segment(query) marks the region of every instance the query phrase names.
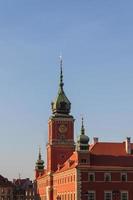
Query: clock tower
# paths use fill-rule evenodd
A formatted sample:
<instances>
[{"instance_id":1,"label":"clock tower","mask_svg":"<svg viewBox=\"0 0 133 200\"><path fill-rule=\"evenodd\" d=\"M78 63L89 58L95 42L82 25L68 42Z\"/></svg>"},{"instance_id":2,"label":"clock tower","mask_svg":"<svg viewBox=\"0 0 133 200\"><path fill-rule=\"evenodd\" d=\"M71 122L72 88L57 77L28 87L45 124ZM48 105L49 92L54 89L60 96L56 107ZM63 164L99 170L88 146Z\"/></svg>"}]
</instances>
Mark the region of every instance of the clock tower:
<instances>
[{"instance_id":1,"label":"clock tower","mask_svg":"<svg viewBox=\"0 0 133 200\"><path fill-rule=\"evenodd\" d=\"M50 172L57 170L58 166L63 164L72 154L75 149L74 138L74 119L72 115L70 115L71 105L71 104L65 93L63 88L64 84L63 82L62 63L62 58L60 61L60 80L58 92L57 96L54 102L53 101L51 105L52 107L52 115L49 119L48 124L48 135L47 154L47 170Z\"/></svg>"}]
</instances>

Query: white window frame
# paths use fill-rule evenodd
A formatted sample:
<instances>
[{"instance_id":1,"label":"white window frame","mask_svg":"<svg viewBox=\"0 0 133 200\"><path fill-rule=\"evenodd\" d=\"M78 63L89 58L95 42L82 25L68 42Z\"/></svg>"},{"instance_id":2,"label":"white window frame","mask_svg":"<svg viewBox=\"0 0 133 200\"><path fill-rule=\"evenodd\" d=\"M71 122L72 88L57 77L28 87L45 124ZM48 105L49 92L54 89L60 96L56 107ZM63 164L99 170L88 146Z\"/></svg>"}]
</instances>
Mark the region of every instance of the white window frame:
<instances>
[{"instance_id":1,"label":"white window frame","mask_svg":"<svg viewBox=\"0 0 133 200\"><path fill-rule=\"evenodd\" d=\"M95 194L94 195L94 200L96 200L96 192L91 190L89 190L88 193L88 200L92 200L93 199L89 199L89 193Z\"/></svg>"},{"instance_id":2,"label":"white window frame","mask_svg":"<svg viewBox=\"0 0 133 200\"><path fill-rule=\"evenodd\" d=\"M130 199L129 198L129 196L128 191L121 191L121 200L124 200L122 198L122 194L125 193L127 194L127 199L126 200Z\"/></svg>"},{"instance_id":3,"label":"white window frame","mask_svg":"<svg viewBox=\"0 0 133 200\"><path fill-rule=\"evenodd\" d=\"M111 199L109 200L112 200L112 191L104 191L104 200L106 200L106 194L109 193L111 194Z\"/></svg>"}]
</instances>

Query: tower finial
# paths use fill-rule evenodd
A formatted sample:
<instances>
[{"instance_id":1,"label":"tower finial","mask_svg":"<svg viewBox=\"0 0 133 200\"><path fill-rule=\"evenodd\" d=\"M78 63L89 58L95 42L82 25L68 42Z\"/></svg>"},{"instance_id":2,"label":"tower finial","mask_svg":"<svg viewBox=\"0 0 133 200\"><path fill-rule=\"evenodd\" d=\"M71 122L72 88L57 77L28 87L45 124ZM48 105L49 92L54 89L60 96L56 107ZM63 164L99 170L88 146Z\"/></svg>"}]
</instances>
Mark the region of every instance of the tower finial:
<instances>
[{"instance_id":1,"label":"tower finial","mask_svg":"<svg viewBox=\"0 0 133 200\"><path fill-rule=\"evenodd\" d=\"M41 149L39 145L39 152L38 157L35 168L36 174L36 178L44 173L44 161L42 159L41 153Z\"/></svg>"},{"instance_id":2,"label":"tower finial","mask_svg":"<svg viewBox=\"0 0 133 200\"><path fill-rule=\"evenodd\" d=\"M62 68L63 64L62 56L60 56L60 88L63 89L63 84L64 86L63 79L63 72Z\"/></svg>"},{"instance_id":3,"label":"tower finial","mask_svg":"<svg viewBox=\"0 0 133 200\"><path fill-rule=\"evenodd\" d=\"M85 134L84 121L83 117L82 116L82 121L81 130L81 134L84 135Z\"/></svg>"},{"instance_id":4,"label":"tower finial","mask_svg":"<svg viewBox=\"0 0 133 200\"><path fill-rule=\"evenodd\" d=\"M55 115L63 115L61 114L69 115L71 108L71 104L64 91L63 86L64 86L63 79L63 72L62 67L63 63L61 55L60 58L60 79L59 83L58 92L57 96L54 102L51 103L52 107L52 113Z\"/></svg>"},{"instance_id":5,"label":"tower finial","mask_svg":"<svg viewBox=\"0 0 133 200\"><path fill-rule=\"evenodd\" d=\"M39 145L39 151L38 160L41 160L41 147Z\"/></svg>"}]
</instances>

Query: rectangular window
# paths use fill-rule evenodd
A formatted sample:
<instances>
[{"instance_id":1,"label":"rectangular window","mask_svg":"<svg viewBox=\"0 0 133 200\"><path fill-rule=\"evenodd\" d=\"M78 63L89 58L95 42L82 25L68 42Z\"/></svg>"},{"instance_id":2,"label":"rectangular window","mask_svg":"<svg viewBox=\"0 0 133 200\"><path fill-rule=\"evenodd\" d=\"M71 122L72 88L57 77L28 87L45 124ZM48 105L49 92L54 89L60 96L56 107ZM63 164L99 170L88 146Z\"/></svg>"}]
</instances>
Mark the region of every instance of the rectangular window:
<instances>
[{"instance_id":1,"label":"rectangular window","mask_svg":"<svg viewBox=\"0 0 133 200\"><path fill-rule=\"evenodd\" d=\"M112 192L111 191L108 191L104 192L104 200L112 200Z\"/></svg>"},{"instance_id":2,"label":"rectangular window","mask_svg":"<svg viewBox=\"0 0 133 200\"><path fill-rule=\"evenodd\" d=\"M109 182L111 181L111 173L105 173L104 176L104 181Z\"/></svg>"},{"instance_id":3,"label":"rectangular window","mask_svg":"<svg viewBox=\"0 0 133 200\"><path fill-rule=\"evenodd\" d=\"M4 193L4 188L2 188L1 191L1 193Z\"/></svg>"},{"instance_id":4,"label":"rectangular window","mask_svg":"<svg viewBox=\"0 0 133 200\"><path fill-rule=\"evenodd\" d=\"M88 200L95 200L96 198L95 192L93 191L88 191Z\"/></svg>"},{"instance_id":5,"label":"rectangular window","mask_svg":"<svg viewBox=\"0 0 133 200\"><path fill-rule=\"evenodd\" d=\"M128 200L128 192L126 191L122 191L121 194L121 200Z\"/></svg>"},{"instance_id":6,"label":"rectangular window","mask_svg":"<svg viewBox=\"0 0 133 200\"><path fill-rule=\"evenodd\" d=\"M127 173L121 173L121 181L124 181L122 182L127 181Z\"/></svg>"},{"instance_id":7,"label":"rectangular window","mask_svg":"<svg viewBox=\"0 0 133 200\"><path fill-rule=\"evenodd\" d=\"M73 199L75 200L75 192L74 194L74 198Z\"/></svg>"},{"instance_id":8,"label":"rectangular window","mask_svg":"<svg viewBox=\"0 0 133 200\"><path fill-rule=\"evenodd\" d=\"M95 180L95 173L89 173L89 177L88 177L90 182L94 182Z\"/></svg>"},{"instance_id":9,"label":"rectangular window","mask_svg":"<svg viewBox=\"0 0 133 200\"><path fill-rule=\"evenodd\" d=\"M81 163L87 163L87 160L85 159L81 159Z\"/></svg>"}]
</instances>

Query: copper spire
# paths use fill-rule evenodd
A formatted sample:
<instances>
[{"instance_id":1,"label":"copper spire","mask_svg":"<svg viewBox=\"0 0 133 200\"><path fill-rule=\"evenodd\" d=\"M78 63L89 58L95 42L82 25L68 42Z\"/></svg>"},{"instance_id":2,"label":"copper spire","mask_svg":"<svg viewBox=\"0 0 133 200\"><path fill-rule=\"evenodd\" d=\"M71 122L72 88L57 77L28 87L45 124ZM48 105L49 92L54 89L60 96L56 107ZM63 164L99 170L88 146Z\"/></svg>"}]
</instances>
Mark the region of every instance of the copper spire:
<instances>
[{"instance_id":1,"label":"copper spire","mask_svg":"<svg viewBox=\"0 0 133 200\"><path fill-rule=\"evenodd\" d=\"M63 89L64 84L63 81L63 69L62 71L63 61L61 55L60 58L60 84L59 84L61 89Z\"/></svg>"},{"instance_id":2,"label":"copper spire","mask_svg":"<svg viewBox=\"0 0 133 200\"><path fill-rule=\"evenodd\" d=\"M39 145L39 151L38 160L41 160L41 147Z\"/></svg>"},{"instance_id":3,"label":"copper spire","mask_svg":"<svg viewBox=\"0 0 133 200\"><path fill-rule=\"evenodd\" d=\"M82 116L82 121L81 130L81 134L84 135L85 134L84 121L83 117Z\"/></svg>"},{"instance_id":4,"label":"copper spire","mask_svg":"<svg viewBox=\"0 0 133 200\"><path fill-rule=\"evenodd\" d=\"M52 102L52 110L53 114L65 114L69 115L71 107L71 104L64 91L63 86L64 86L63 79L63 72L62 67L63 63L61 55L60 57L60 78L58 92L57 96L54 102Z\"/></svg>"}]
</instances>

